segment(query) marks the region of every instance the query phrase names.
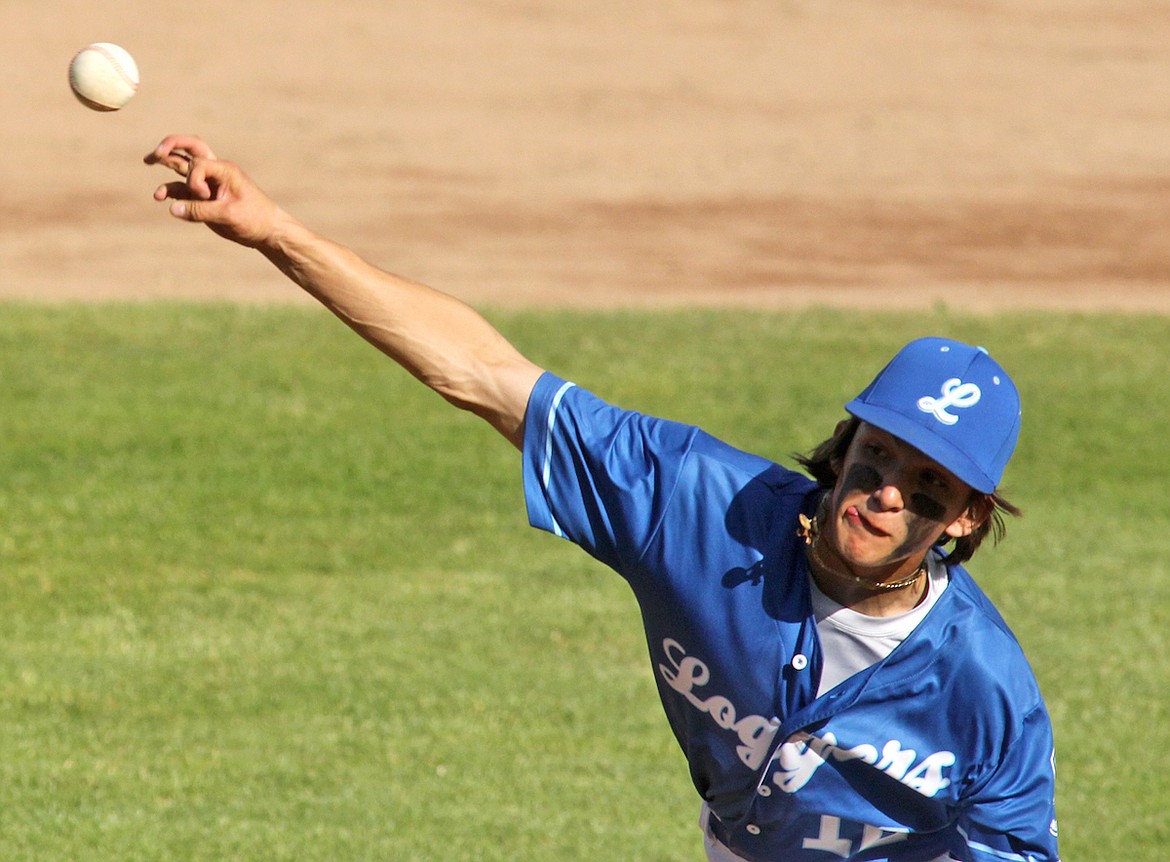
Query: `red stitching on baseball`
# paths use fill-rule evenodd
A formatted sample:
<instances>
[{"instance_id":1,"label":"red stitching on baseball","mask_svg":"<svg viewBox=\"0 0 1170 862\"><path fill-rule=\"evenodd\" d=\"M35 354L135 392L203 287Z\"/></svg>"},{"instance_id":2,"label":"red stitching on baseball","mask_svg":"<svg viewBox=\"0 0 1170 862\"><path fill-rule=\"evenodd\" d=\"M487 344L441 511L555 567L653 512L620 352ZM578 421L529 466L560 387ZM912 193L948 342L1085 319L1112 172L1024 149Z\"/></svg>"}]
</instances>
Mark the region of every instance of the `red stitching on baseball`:
<instances>
[{"instance_id":1,"label":"red stitching on baseball","mask_svg":"<svg viewBox=\"0 0 1170 862\"><path fill-rule=\"evenodd\" d=\"M139 83L128 75L122 65L120 59L116 56L103 45L93 45L91 47L103 55L109 62L118 75L130 86L132 91L136 92Z\"/></svg>"}]
</instances>

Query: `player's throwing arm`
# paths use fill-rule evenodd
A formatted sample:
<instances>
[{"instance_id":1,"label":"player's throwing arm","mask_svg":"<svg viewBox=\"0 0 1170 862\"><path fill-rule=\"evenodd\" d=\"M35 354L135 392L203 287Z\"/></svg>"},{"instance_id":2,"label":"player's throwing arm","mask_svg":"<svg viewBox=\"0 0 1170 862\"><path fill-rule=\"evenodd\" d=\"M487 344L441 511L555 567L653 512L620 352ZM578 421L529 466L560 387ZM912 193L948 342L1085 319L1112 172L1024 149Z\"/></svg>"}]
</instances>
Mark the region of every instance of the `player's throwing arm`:
<instances>
[{"instance_id":1,"label":"player's throwing arm","mask_svg":"<svg viewBox=\"0 0 1170 862\"><path fill-rule=\"evenodd\" d=\"M312 232L278 206L236 164L218 159L208 144L195 136L169 136L145 157L145 163L167 166L182 178L157 187L153 197L160 202L170 200L170 213L178 219L206 224L215 233L238 244L258 250L291 279L362 336L456 406L481 416L515 445L520 446L524 414L530 393L542 371L513 348L480 314L453 297L372 266L349 249Z\"/></svg>"}]
</instances>

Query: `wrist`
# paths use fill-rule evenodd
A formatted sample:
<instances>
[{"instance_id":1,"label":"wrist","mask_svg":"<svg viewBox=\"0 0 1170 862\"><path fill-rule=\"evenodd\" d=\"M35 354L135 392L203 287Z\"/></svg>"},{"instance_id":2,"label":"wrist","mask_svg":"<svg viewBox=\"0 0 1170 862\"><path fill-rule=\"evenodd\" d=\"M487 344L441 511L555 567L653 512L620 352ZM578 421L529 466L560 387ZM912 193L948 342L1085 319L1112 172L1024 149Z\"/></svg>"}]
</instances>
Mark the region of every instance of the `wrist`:
<instances>
[{"instance_id":1,"label":"wrist","mask_svg":"<svg viewBox=\"0 0 1170 862\"><path fill-rule=\"evenodd\" d=\"M299 258L298 249L302 249L306 241L311 235L303 225L280 207L274 207L270 227L265 237L258 243L258 247L266 256L293 259Z\"/></svg>"}]
</instances>

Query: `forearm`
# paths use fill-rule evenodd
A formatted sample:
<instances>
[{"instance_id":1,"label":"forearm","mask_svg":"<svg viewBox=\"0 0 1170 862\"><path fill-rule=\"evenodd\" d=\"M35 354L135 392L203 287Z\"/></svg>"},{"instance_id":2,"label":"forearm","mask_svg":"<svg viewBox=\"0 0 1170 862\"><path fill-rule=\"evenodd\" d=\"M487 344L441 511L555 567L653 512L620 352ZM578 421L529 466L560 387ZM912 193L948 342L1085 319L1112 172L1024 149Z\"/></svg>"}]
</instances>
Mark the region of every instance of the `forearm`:
<instances>
[{"instance_id":1,"label":"forearm","mask_svg":"<svg viewBox=\"0 0 1170 862\"><path fill-rule=\"evenodd\" d=\"M326 306L355 331L449 401L482 417L515 445L522 445L524 413L530 393L542 371L522 356L479 314L455 298L373 267L350 250L313 233L282 210L233 163L219 160L204 141L188 134L167 136L143 160L170 168L183 179L158 186L153 196L157 201L171 200L170 212L176 218L206 224L215 234L260 251L291 279Z\"/></svg>"},{"instance_id":2,"label":"forearm","mask_svg":"<svg viewBox=\"0 0 1170 862\"><path fill-rule=\"evenodd\" d=\"M316 234L280 211L271 237L259 250L293 281L328 308L349 327L450 402L483 418L516 446L520 446L527 399L541 370L526 359L480 314L456 298L372 266L353 251Z\"/></svg>"}]
</instances>

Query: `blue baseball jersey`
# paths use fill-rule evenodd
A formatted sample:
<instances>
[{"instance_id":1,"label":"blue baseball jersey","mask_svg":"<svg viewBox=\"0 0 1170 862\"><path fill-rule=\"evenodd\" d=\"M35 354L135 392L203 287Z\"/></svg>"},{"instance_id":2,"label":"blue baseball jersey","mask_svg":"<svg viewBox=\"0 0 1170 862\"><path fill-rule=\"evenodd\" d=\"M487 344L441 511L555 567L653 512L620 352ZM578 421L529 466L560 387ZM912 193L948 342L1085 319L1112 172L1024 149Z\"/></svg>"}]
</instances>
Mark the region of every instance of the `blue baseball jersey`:
<instances>
[{"instance_id":1,"label":"blue baseball jersey","mask_svg":"<svg viewBox=\"0 0 1170 862\"><path fill-rule=\"evenodd\" d=\"M1057 858L1052 728L1035 677L1008 626L962 567L950 566L948 587L925 618L889 656L817 697L822 655L816 631L803 541L797 535L799 513L812 516L820 490L808 477L724 444L697 428L616 408L547 372L538 382L529 401L524 438L524 485L530 523L570 540L626 578L641 609L655 680L668 721L687 759L693 783L713 813L710 828L718 840L746 859L762 862L827 862L841 859L922 862L949 852L957 859L979 862L1050 862Z\"/></svg>"}]
</instances>

